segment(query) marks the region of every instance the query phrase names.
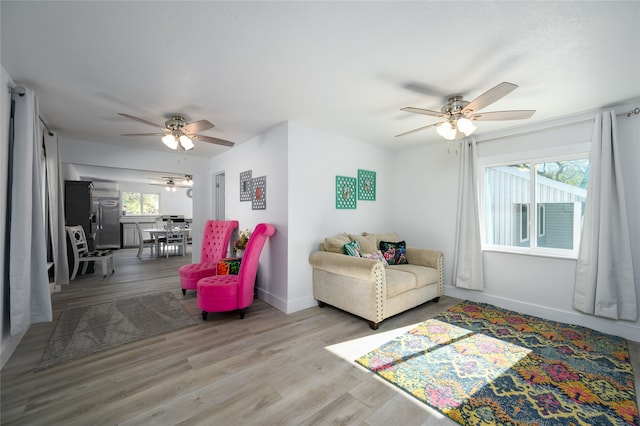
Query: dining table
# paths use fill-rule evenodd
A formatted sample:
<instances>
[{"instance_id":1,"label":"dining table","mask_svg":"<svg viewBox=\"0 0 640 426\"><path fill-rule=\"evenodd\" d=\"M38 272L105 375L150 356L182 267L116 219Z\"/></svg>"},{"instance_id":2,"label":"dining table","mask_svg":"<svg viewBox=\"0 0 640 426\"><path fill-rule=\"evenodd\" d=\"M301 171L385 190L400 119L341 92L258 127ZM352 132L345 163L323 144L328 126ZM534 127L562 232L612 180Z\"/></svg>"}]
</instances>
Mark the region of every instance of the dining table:
<instances>
[{"instance_id":1,"label":"dining table","mask_svg":"<svg viewBox=\"0 0 640 426\"><path fill-rule=\"evenodd\" d=\"M156 256L161 256L160 251L160 246L161 238L166 239L169 234L173 234L179 232L185 232L184 245L183 250L186 252L187 241L186 234L188 231L188 227L182 226L176 225L178 226L172 226L168 228L158 228L144 229L143 232L147 232L154 241L155 243Z\"/></svg>"}]
</instances>

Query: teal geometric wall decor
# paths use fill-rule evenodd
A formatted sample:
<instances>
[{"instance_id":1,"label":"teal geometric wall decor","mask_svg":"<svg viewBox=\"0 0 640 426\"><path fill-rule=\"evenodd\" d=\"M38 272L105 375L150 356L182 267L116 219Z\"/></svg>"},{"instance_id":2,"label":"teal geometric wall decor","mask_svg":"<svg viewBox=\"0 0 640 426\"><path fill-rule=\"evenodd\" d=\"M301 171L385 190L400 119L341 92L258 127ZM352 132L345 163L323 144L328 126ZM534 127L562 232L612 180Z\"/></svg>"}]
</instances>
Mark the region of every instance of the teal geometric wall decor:
<instances>
[{"instance_id":1,"label":"teal geometric wall decor","mask_svg":"<svg viewBox=\"0 0 640 426\"><path fill-rule=\"evenodd\" d=\"M372 171L358 169L358 200L376 201L376 172Z\"/></svg>"},{"instance_id":2,"label":"teal geometric wall decor","mask_svg":"<svg viewBox=\"0 0 640 426\"><path fill-rule=\"evenodd\" d=\"M356 178L352 177L336 176L336 209L356 209L356 199L357 195Z\"/></svg>"}]
</instances>

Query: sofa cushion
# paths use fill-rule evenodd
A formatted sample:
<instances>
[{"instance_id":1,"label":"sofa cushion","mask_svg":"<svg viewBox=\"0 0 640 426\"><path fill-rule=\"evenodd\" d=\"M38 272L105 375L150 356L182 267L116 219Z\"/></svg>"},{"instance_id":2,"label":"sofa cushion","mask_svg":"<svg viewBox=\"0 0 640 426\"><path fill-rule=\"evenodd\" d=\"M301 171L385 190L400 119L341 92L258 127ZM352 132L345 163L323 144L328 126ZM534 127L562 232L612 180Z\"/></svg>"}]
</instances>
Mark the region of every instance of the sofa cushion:
<instances>
[{"instance_id":1,"label":"sofa cushion","mask_svg":"<svg viewBox=\"0 0 640 426\"><path fill-rule=\"evenodd\" d=\"M324 250L327 251L337 253L344 254L344 245L352 241L350 239L346 234L340 234L333 237L329 237L325 238L324 243Z\"/></svg>"},{"instance_id":2,"label":"sofa cushion","mask_svg":"<svg viewBox=\"0 0 640 426\"><path fill-rule=\"evenodd\" d=\"M423 287L427 285L436 284L439 282L440 276L439 272L436 269L424 266L409 264L404 264L400 265L395 265L391 266L387 269L387 273L392 270L395 270L412 273L416 278L416 287L418 288Z\"/></svg>"},{"instance_id":3,"label":"sofa cushion","mask_svg":"<svg viewBox=\"0 0 640 426\"><path fill-rule=\"evenodd\" d=\"M348 243L343 246L344 252L346 254L350 256L358 257L362 257L362 253L361 248L358 242L359 241L353 241Z\"/></svg>"},{"instance_id":4,"label":"sofa cushion","mask_svg":"<svg viewBox=\"0 0 640 426\"><path fill-rule=\"evenodd\" d=\"M349 238L353 241L358 241L359 244L363 253L372 253L378 250L378 246L376 244L376 240L375 236L366 236L362 235L348 234Z\"/></svg>"},{"instance_id":5,"label":"sofa cushion","mask_svg":"<svg viewBox=\"0 0 640 426\"><path fill-rule=\"evenodd\" d=\"M403 264L407 264L406 253L406 245L405 241L396 242L380 241L380 249L382 252L389 265Z\"/></svg>"},{"instance_id":6,"label":"sofa cushion","mask_svg":"<svg viewBox=\"0 0 640 426\"><path fill-rule=\"evenodd\" d=\"M386 288L387 292L387 298L391 298L405 292L416 288L416 276L410 272L388 267L385 271Z\"/></svg>"},{"instance_id":7,"label":"sofa cushion","mask_svg":"<svg viewBox=\"0 0 640 426\"><path fill-rule=\"evenodd\" d=\"M374 233L363 232L364 237L365 236L372 236L376 238L376 247L379 247L380 242L382 241L397 242L401 241L397 233L393 232L392 233L372 234Z\"/></svg>"}]
</instances>

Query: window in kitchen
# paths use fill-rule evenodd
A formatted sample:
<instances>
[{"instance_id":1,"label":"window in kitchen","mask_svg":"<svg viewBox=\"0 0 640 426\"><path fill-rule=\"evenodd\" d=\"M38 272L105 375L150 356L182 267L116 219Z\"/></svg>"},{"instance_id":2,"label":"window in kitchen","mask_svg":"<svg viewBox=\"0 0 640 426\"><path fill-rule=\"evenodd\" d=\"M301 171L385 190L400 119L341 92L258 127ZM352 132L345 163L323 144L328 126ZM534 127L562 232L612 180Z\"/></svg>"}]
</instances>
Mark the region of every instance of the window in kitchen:
<instances>
[{"instance_id":1,"label":"window in kitchen","mask_svg":"<svg viewBox=\"0 0 640 426\"><path fill-rule=\"evenodd\" d=\"M159 214L159 201L160 197L158 193L122 192L122 200L123 210L125 215L152 215L154 216Z\"/></svg>"}]
</instances>

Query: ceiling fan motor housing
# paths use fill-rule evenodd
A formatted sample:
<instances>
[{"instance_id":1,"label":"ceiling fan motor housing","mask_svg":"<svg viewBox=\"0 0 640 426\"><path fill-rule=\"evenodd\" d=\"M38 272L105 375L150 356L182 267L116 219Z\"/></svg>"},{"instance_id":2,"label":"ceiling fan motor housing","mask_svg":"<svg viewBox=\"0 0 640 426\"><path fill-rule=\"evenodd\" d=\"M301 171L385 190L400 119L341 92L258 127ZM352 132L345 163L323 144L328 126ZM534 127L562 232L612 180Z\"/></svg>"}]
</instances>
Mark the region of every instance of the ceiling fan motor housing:
<instances>
[{"instance_id":1,"label":"ceiling fan motor housing","mask_svg":"<svg viewBox=\"0 0 640 426\"><path fill-rule=\"evenodd\" d=\"M464 100L462 96L453 96L448 99L447 104L442 107L441 110L444 113L449 115L460 114L462 113L462 111L470 102Z\"/></svg>"},{"instance_id":2,"label":"ceiling fan motor housing","mask_svg":"<svg viewBox=\"0 0 640 426\"><path fill-rule=\"evenodd\" d=\"M187 123L183 117L179 116L173 116L170 120L166 120L165 123L165 127L172 130L173 131L179 130L187 124Z\"/></svg>"}]
</instances>

